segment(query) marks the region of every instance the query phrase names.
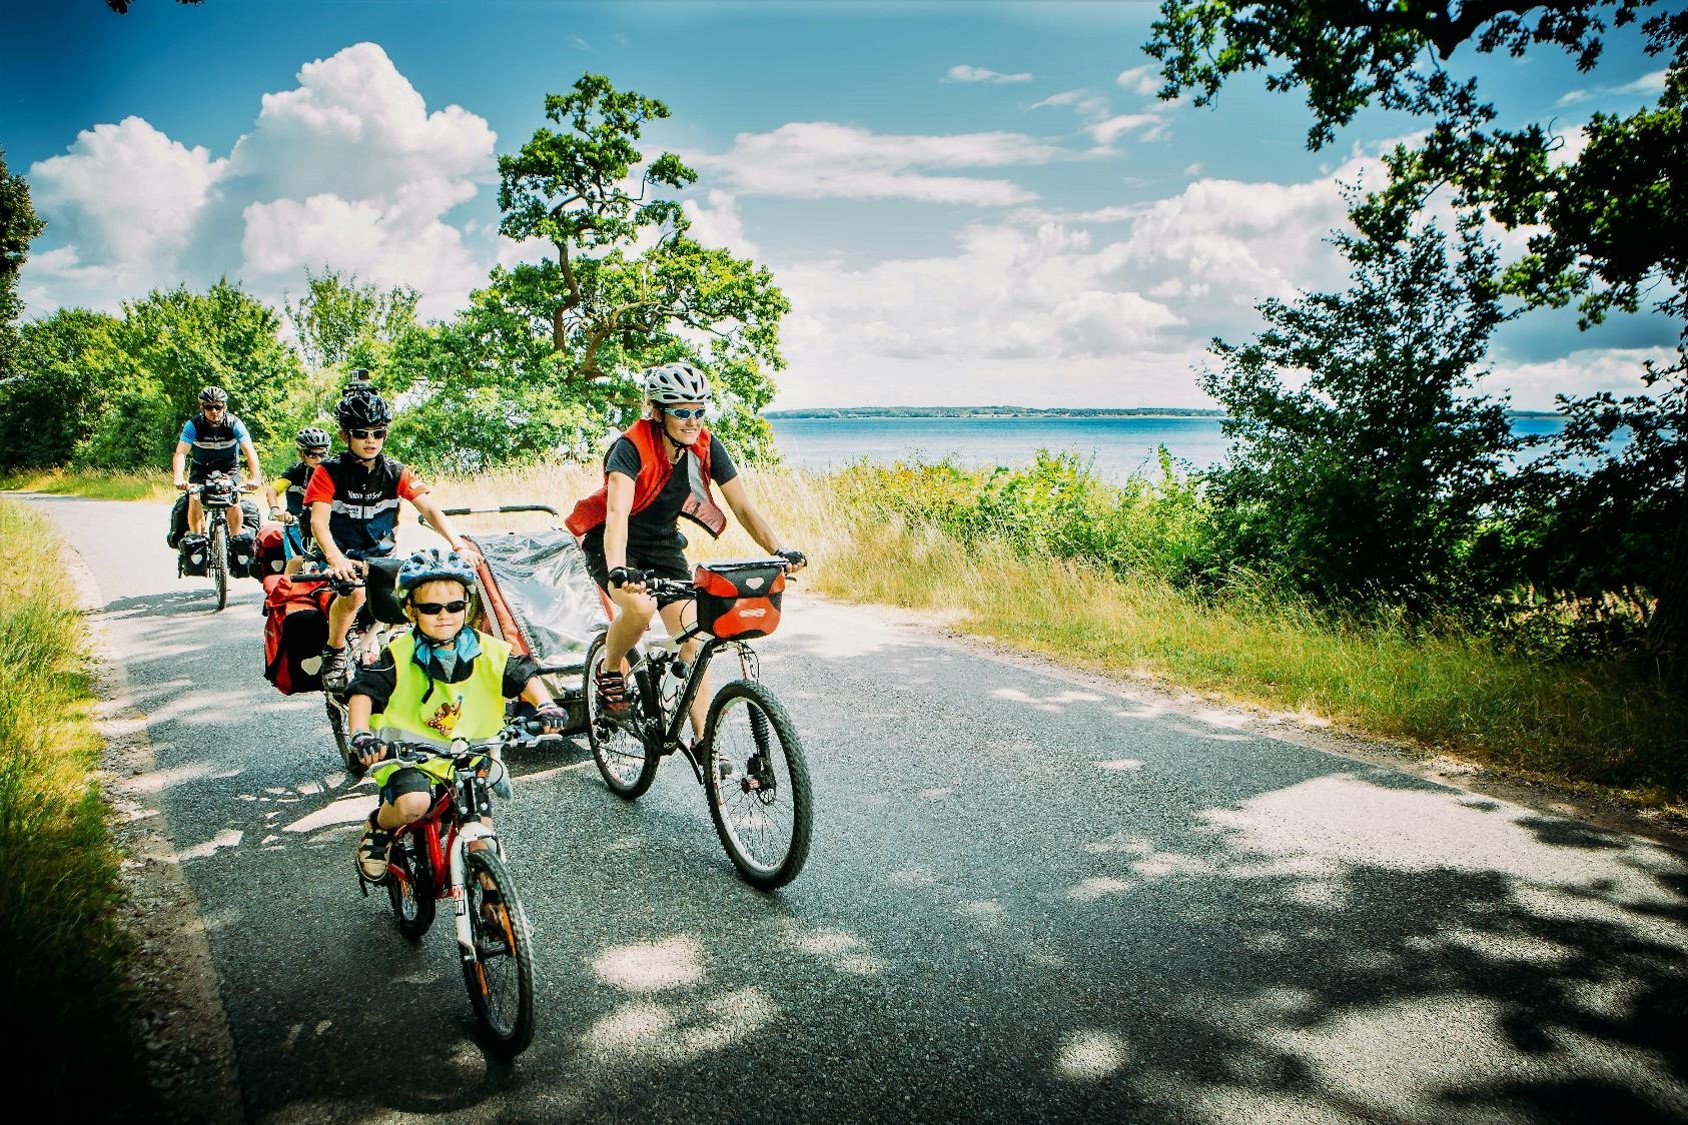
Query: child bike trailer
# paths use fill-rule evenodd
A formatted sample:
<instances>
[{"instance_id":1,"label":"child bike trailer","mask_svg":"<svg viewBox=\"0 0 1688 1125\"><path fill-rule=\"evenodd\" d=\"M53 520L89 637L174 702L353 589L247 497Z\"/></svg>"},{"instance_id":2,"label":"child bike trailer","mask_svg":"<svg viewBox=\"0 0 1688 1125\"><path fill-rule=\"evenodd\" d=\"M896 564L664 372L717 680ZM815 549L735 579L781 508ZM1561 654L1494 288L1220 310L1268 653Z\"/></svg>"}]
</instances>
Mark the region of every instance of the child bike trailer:
<instances>
[{"instance_id":1,"label":"child bike trailer","mask_svg":"<svg viewBox=\"0 0 1688 1125\"><path fill-rule=\"evenodd\" d=\"M576 538L563 527L539 531L466 535L466 539L481 552L484 562L476 567L485 620L483 628L539 663L541 677L555 700L569 715L568 735L586 730L585 703L580 686L585 654L592 639L606 628L609 620L602 594L590 575ZM540 512L556 517L556 510L546 505L531 504L479 509L444 509L447 516Z\"/></svg>"}]
</instances>

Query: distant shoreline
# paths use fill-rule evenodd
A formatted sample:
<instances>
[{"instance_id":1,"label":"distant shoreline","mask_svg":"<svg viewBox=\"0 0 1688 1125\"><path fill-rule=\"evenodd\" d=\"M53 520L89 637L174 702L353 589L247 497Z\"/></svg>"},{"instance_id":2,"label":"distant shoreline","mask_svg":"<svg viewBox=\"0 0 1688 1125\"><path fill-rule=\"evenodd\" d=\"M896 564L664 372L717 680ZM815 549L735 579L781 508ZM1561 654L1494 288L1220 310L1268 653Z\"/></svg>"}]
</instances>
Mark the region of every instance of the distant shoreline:
<instances>
[{"instance_id":1,"label":"distant shoreline","mask_svg":"<svg viewBox=\"0 0 1688 1125\"><path fill-rule=\"evenodd\" d=\"M1143 407L1131 408L1035 408L1008 406L976 406L972 407L878 407L822 408L767 411L763 416L770 420L807 419L984 418L1025 419L1070 418L1187 418L1224 419L1225 412L1210 408ZM1556 411L1514 410L1508 413L1515 418L1552 418L1558 416Z\"/></svg>"}]
</instances>

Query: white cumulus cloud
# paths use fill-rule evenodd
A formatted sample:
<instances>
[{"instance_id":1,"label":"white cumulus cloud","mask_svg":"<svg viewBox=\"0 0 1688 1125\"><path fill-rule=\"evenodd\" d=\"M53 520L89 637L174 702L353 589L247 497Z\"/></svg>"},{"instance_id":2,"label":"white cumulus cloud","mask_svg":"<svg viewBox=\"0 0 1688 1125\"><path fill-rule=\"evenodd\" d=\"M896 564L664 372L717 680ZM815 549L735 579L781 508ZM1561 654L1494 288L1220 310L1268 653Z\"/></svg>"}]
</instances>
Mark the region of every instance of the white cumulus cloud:
<instances>
[{"instance_id":1,"label":"white cumulus cloud","mask_svg":"<svg viewBox=\"0 0 1688 1125\"><path fill-rule=\"evenodd\" d=\"M961 83L990 83L995 84L1028 82L1032 80L1032 74L1023 72L1010 74L1001 73L985 68L962 64L951 67L946 73L945 81Z\"/></svg>"},{"instance_id":2,"label":"white cumulus cloud","mask_svg":"<svg viewBox=\"0 0 1688 1125\"><path fill-rule=\"evenodd\" d=\"M781 405L1051 402L1075 405L1208 405L1193 384L1192 369L1207 362L1207 341L1215 334L1240 342L1260 328L1254 307L1261 298L1342 286L1347 268L1324 237L1346 220L1339 182L1359 180L1376 161L1357 155L1328 177L1295 184L1204 179L1163 200L1071 211L1018 207L998 222L968 225L950 254L883 261L854 269L832 260L776 265L776 273L794 306L784 335L790 368L782 378Z\"/></svg>"},{"instance_id":3,"label":"white cumulus cloud","mask_svg":"<svg viewBox=\"0 0 1688 1125\"><path fill-rule=\"evenodd\" d=\"M1161 87L1161 79L1157 67L1151 63L1121 71L1116 78L1116 85L1143 96L1154 96Z\"/></svg>"},{"instance_id":4,"label":"white cumulus cloud","mask_svg":"<svg viewBox=\"0 0 1688 1125\"><path fill-rule=\"evenodd\" d=\"M140 263L154 256L173 253L188 239L228 162L212 159L204 147L189 148L171 139L139 117L129 117L114 125L103 123L81 133L65 154L34 163L28 175L37 212L71 231L78 246L100 251L77 254L117 266Z\"/></svg>"},{"instance_id":5,"label":"white cumulus cloud","mask_svg":"<svg viewBox=\"0 0 1688 1125\"><path fill-rule=\"evenodd\" d=\"M300 67L296 88L262 95L255 122L222 159L172 140L137 117L85 131L65 154L36 163L30 170L31 189L53 235L71 240L26 265L24 290L32 313L75 302L110 308L155 286L207 285L221 276L243 279L256 294L272 301L303 284L303 267L332 266L384 285L409 284L422 290L424 315L448 314L481 279L496 247L484 239L478 255L445 216L494 178L494 134L483 119L455 105L430 112L423 98L376 43L361 43Z\"/></svg>"},{"instance_id":6,"label":"white cumulus cloud","mask_svg":"<svg viewBox=\"0 0 1688 1125\"><path fill-rule=\"evenodd\" d=\"M859 127L827 122L789 123L767 134L738 134L731 149L721 154L687 154L694 165L718 173L737 194L814 198L902 199L983 206L1000 206L1030 201L1035 195L1009 180L933 174L929 169L953 169L1044 164L1060 157L1060 149L1023 134L1004 132L939 135L879 134Z\"/></svg>"}]
</instances>

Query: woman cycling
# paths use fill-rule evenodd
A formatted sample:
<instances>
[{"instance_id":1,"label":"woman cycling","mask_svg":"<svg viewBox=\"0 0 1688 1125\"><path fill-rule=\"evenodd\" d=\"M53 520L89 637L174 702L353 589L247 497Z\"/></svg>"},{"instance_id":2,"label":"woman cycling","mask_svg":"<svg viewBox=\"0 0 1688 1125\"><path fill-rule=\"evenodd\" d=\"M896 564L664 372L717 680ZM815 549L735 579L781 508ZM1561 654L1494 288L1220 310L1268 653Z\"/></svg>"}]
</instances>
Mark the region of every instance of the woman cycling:
<instances>
[{"instance_id":1,"label":"woman cycling","mask_svg":"<svg viewBox=\"0 0 1688 1125\"><path fill-rule=\"evenodd\" d=\"M713 392L703 372L687 362L652 367L642 374L648 415L626 430L605 455L605 486L576 505L565 525L580 538L589 571L617 607L605 642L605 660L595 682L604 712L622 715L631 706L622 669L625 658L659 611L670 634L676 637L696 619L692 600L654 599L645 592L641 571L680 581L691 577L677 520L683 514L717 537L726 527L726 517L714 501L710 483L716 484L740 523L761 547L786 559L794 573L807 563L801 551L783 549L773 528L751 502L725 447L702 425ZM694 736L702 737L708 696L705 683L690 708ZM696 658L696 638L682 648L683 660Z\"/></svg>"}]
</instances>

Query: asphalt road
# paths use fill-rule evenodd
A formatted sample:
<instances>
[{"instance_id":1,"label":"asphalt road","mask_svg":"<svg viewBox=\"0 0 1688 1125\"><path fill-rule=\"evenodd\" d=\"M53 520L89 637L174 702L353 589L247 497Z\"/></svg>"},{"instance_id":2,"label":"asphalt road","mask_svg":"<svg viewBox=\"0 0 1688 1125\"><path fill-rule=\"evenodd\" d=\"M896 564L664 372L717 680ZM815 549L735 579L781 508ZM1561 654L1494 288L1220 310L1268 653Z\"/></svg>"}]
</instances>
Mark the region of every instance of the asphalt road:
<instances>
[{"instance_id":1,"label":"asphalt road","mask_svg":"<svg viewBox=\"0 0 1688 1125\"><path fill-rule=\"evenodd\" d=\"M607 793L583 749L517 760L516 795L498 813L538 944L539 1027L533 1046L508 1068L482 1055L444 920L417 946L395 933L384 898L358 896L351 850L372 794L340 773L318 696L281 697L261 677L259 586L245 579L215 615L208 581L176 579L161 506L37 497L98 579L103 623L125 661L133 702L145 713L159 768L150 780L202 911L237 1052L245 1109L251 1120L903 1121L1635 1121L1688 1119L1688 864L1657 845L1310 749L1229 713L1184 712L1148 694L1032 670L851 610L791 595L782 632L762 644L764 678L791 710L807 745L817 801L815 844L805 873L777 895L758 894L734 877L685 764L670 759L646 798L628 805Z\"/></svg>"}]
</instances>

